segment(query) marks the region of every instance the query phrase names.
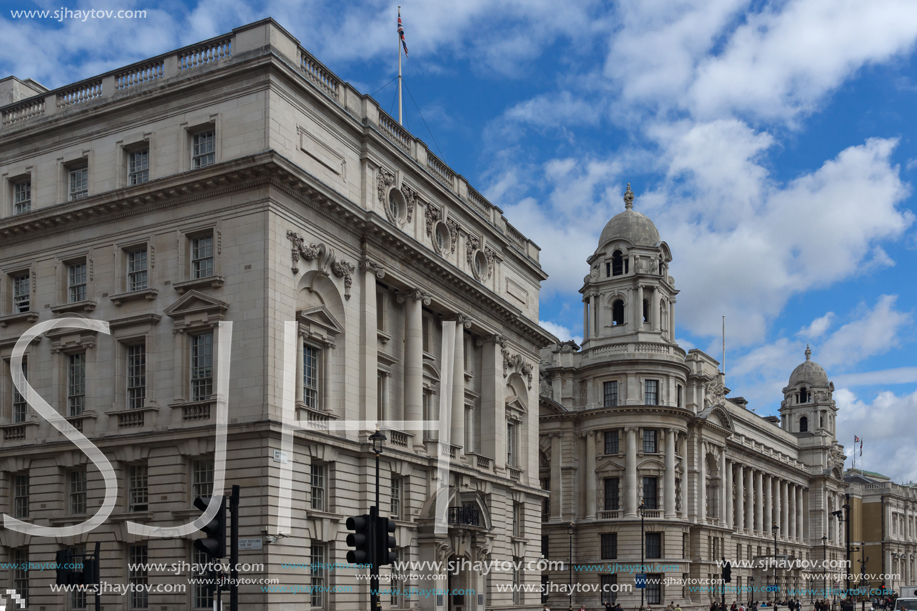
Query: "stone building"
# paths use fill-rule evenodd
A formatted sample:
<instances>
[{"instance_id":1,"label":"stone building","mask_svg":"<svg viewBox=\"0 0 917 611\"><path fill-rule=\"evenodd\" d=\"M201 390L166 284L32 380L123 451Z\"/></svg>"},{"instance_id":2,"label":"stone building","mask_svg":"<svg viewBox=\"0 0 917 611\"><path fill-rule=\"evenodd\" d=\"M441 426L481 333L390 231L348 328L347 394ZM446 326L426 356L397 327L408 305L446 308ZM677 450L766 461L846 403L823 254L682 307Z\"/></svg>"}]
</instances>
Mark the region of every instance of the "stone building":
<instances>
[{"instance_id":1,"label":"stone building","mask_svg":"<svg viewBox=\"0 0 917 611\"><path fill-rule=\"evenodd\" d=\"M119 483L113 511L100 527L77 536L42 536L0 528L0 562L53 562L57 550L102 548L102 581L153 586L153 592L103 595L104 609L210 609L208 592L181 575L127 564L203 561L187 536L136 534L145 527L177 527L199 518L194 497L210 495L224 473L214 459L219 405L228 400L228 452L224 485L241 485L242 562L254 565L242 578L280 580L272 589L258 583L241 586L243 609L368 609L368 587L355 570L326 567L346 560L345 517L366 513L373 499L374 458L363 430L343 430L339 423L393 421L382 457L381 514L395 517L400 560L538 561L542 492L538 479L538 350L556 340L537 325L541 271L538 247L512 227L496 208L378 106L323 65L270 18L173 52L53 90L10 76L0 85L0 307L0 496L4 514L35 526L81 525L107 502L103 476L85 454L27 405L13 384L11 360L14 344L31 326L53 320L106 321L108 333L72 322L37 337L27 346L23 370L31 386L72 426L102 451ZM483 572L465 568L445 581L423 575L392 587L474 589L454 596L385 595L383 609L532 609L539 595L498 591L499 587L540 583L536 569ZM55 572L2 569L4 583L27 596L29 610L85 608L86 597L51 592ZM436 533L433 516L438 457L449 459L448 532ZM439 418L438 405L451 403L451 439L411 426ZM291 453L283 454L284 421L297 430ZM226 363L230 365L226 397L216 394ZM291 490L288 528L284 526L284 490Z\"/></svg>"},{"instance_id":2,"label":"stone building","mask_svg":"<svg viewBox=\"0 0 917 611\"><path fill-rule=\"evenodd\" d=\"M851 496L856 498L861 509L859 516L854 512L851 525L859 523L859 536L851 535L851 544L854 548L851 554L853 573L874 576L869 581L871 589L884 588L899 592L902 585L917 585L917 487L913 484L902 485L879 473L857 469L850 469L844 474Z\"/></svg>"},{"instance_id":3,"label":"stone building","mask_svg":"<svg viewBox=\"0 0 917 611\"><path fill-rule=\"evenodd\" d=\"M612 218L603 230L583 284L584 336L582 347L567 341L542 350L540 478L550 495L543 508L543 552L551 560L568 560L571 545L574 563L594 566L574 576L575 581L599 586L634 585L634 575L613 565L641 563L641 515L644 526L643 554L650 569L644 601L654 606L675 601L683 607L708 606L713 597L705 580L719 577L718 559L761 564L788 559L814 560L843 558L843 533L831 512L843 505L843 453L835 438L836 405L832 399L833 385L807 349L804 362L791 373L778 416L762 417L750 410L742 397L730 397L717 361L700 350L682 351L674 337L677 290L670 269L674 256L650 219L633 209L634 196L628 185L624 211ZM773 568L734 567L732 588L763 588L774 581ZM776 580L781 589L810 587L800 569L779 566ZM575 594L572 604L597 608L602 594ZM640 606L640 591L618 593L624 608ZM569 575L550 571L542 579L566 584ZM550 593L549 604L567 607L567 595ZM765 599L773 596L760 591L726 598Z\"/></svg>"}]
</instances>

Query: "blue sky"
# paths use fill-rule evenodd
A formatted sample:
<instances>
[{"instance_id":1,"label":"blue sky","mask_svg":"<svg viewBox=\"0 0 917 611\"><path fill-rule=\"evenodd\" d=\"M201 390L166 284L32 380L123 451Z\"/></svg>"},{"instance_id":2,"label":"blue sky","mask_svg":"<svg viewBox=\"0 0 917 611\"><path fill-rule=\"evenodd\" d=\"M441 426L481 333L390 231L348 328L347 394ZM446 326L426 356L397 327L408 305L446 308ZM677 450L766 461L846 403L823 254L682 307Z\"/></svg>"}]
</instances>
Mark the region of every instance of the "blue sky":
<instances>
[{"instance_id":1,"label":"blue sky","mask_svg":"<svg viewBox=\"0 0 917 611\"><path fill-rule=\"evenodd\" d=\"M917 246L914 185L917 174L917 60L917 8L911 0L647 0L561 3L539 0L437 2L401 0L410 58L405 63L405 125L503 210L512 223L542 247L542 264L551 276L542 291L541 321L562 338L582 336L579 290L602 226L624 206L621 197L629 181L637 196L635 208L653 219L674 253L671 271L681 292L676 307L677 336L684 347L698 347L718 357L721 315L727 315L728 385L762 415L776 412L783 387L808 343L837 386L838 439L850 448L854 433L864 438L864 466L905 481L917 478L917 441L907 425L917 403L917 359L914 355ZM171 2L3 2L0 22L0 75L13 74L55 87L215 35L271 15L341 77L375 98L393 113L397 64L396 2L248 2L225 0L187 4ZM10 9L147 9L147 18L132 20L13 20Z\"/></svg>"}]
</instances>

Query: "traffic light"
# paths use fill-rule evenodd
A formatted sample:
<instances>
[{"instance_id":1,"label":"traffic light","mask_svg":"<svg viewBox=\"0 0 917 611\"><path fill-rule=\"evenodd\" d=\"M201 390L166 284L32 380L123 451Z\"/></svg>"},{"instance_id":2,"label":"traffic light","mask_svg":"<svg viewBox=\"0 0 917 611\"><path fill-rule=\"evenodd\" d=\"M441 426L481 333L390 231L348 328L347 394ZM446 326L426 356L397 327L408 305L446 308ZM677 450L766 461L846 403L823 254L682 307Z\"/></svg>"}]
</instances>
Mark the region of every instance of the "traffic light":
<instances>
[{"instance_id":1,"label":"traffic light","mask_svg":"<svg viewBox=\"0 0 917 611\"><path fill-rule=\"evenodd\" d=\"M211 559L226 557L226 498L221 496L218 510L214 518L200 530L206 534L206 538L198 539L194 541L194 547L207 555ZM194 506L201 511L206 511L209 503L209 498L199 497L194 500Z\"/></svg>"},{"instance_id":2,"label":"traffic light","mask_svg":"<svg viewBox=\"0 0 917 611\"><path fill-rule=\"evenodd\" d=\"M731 583L731 563L724 560L722 567L722 576L724 583Z\"/></svg>"},{"instance_id":3,"label":"traffic light","mask_svg":"<svg viewBox=\"0 0 917 611\"><path fill-rule=\"evenodd\" d=\"M347 562L353 564L369 564L373 562L372 553L372 541L374 533L374 526L372 516L364 514L364 515L351 517L346 520L346 528L355 532L347 535L346 544L354 549L347 552Z\"/></svg>"},{"instance_id":4,"label":"traffic light","mask_svg":"<svg viewBox=\"0 0 917 611\"><path fill-rule=\"evenodd\" d=\"M56 585L66 585L75 583L74 578L76 577L75 570L71 568L73 560L73 551L65 549L56 551Z\"/></svg>"},{"instance_id":5,"label":"traffic light","mask_svg":"<svg viewBox=\"0 0 917 611\"><path fill-rule=\"evenodd\" d=\"M378 522L377 535L379 538L379 543L377 546L377 566L390 565L397 560L397 554L392 549L397 547L396 539L393 533L396 529L395 521L388 518L378 517Z\"/></svg>"}]
</instances>

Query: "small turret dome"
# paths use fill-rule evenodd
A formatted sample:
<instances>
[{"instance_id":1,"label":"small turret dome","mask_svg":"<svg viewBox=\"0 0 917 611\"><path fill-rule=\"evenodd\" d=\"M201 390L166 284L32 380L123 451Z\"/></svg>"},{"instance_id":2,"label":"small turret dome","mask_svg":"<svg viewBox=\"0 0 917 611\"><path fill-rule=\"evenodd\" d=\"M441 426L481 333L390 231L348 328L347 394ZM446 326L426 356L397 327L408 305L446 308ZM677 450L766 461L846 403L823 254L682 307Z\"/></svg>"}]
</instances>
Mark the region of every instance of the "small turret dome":
<instances>
[{"instance_id":1,"label":"small turret dome","mask_svg":"<svg viewBox=\"0 0 917 611\"><path fill-rule=\"evenodd\" d=\"M806 359L803 363L796 367L792 373L789 380L788 387L792 387L799 383L804 383L810 386L819 387L825 387L829 385L829 381L826 371L819 365L811 360L811 350L808 345L805 352Z\"/></svg>"},{"instance_id":2,"label":"small turret dome","mask_svg":"<svg viewBox=\"0 0 917 611\"><path fill-rule=\"evenodd\" d=\"M654 247L660 244L660 237L657 229L652 221L644 215L633 210L634 195L628 182L626 193L624 197L625 205L625 211L615 216L607 223L602 232L599 241L599 248L611 241L617 239L625 239L638 246L647 246Z\"/></svg>"}]
</instances>

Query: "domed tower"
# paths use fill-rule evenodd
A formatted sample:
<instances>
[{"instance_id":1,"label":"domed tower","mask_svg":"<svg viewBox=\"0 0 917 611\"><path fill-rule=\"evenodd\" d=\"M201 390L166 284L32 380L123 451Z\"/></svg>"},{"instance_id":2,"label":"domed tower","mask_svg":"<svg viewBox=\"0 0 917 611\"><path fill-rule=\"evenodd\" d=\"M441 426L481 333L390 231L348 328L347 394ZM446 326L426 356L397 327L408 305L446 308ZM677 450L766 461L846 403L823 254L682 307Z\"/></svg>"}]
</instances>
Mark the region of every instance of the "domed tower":
<instances>
[{"instance_id":1,"label":"domed tower","mask_svg":"<svg viewBox=\"0 0 917 611\"><path fill-rule=\"evenodd\" d=\"M668 245L662 241L654 224L649 218L633 209L634 195L629 183L624 197L625 210L612 218L602 231L596 251L587 261L590 265L590 274L585 277L582 290L584 306L584 349L600 346L633 342L647 342L674 343L674 302L678 292L673 285L674 280L668 274L668 264L673 260Z\"/></svg>"},{"instance_id":2,"label":"domed tower","mask_svg":"<svg viewBox=\"0 0 917 611\"><path fill-rule=\"evenodd\" d=\"M783 389L784 397L780 408L781 426L785 431L796 434L814 433L835 437L835 421L837 408L832 396L834 389L833 383L829 381L826 371L811 359L811 350L808 345L805 352L806 360L794 369L790 377L788 385Z\"/></svg>"}]
</instances>

